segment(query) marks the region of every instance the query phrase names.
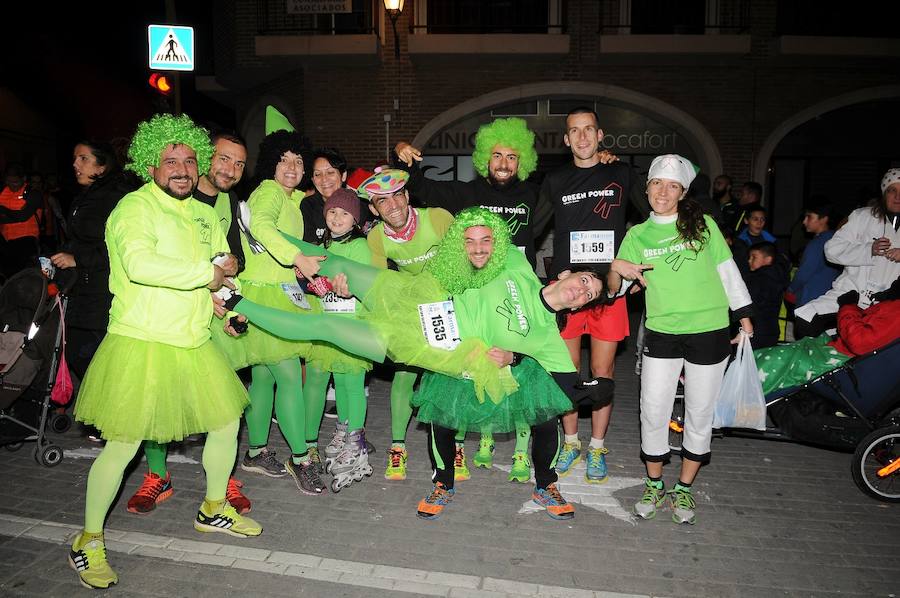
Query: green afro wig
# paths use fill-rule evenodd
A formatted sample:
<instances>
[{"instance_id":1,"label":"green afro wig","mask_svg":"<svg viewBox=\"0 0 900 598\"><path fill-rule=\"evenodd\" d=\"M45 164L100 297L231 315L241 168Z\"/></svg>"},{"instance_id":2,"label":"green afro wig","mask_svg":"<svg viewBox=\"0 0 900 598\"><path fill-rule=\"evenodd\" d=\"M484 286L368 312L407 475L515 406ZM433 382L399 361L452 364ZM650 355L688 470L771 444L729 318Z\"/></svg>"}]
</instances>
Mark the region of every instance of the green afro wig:
<instances>
[{"instance_id":1,"label":"green afro wig","mask_svg":"<svg viewBox=\"0 0 900 598\"><path fill-rule=\"evenodd\" d=\"M436 277L446 291L452 294L457 294L471 288L480 288L497 276L505 268L507 252L511 246L509 229L507 223L494 213L479 207L471 207L460 212L444 237L435 256L426 264L426 269ZM464 232L472 226L486 226L492 229L494 238L493 253L487 264L482 269L477 269L471 264L465 251Z\"/></svg>"},{"instance_id":2,"label":"green afro wig","mask_svg":"<svg viewBox=\"0 0 900 598\"><path fill-rule=\"evenodd\" d=\"M208 130L194 124L188 115L175 116L168 114L157 114L150 119L139 124L128 151L129 162L125 168L132 171L146 182L150 182L153 178L148 171L148 167L158 167L162 151L166 146L183 144L192 148L196 153L199 175L208 173L214 149L210 142Z\"/></svg>"},{"instance_id":3,"label":"green afro wig","mask_svg":"<svg viewBox=\"0 0 900 598\"><path fill-rule=\"evenodd\" d=\"M538 157L534 145L535 136L522 118L507 118L495 119L492 123L483 125L479 128L476 138L475 149L472 156L474 169L483 177L488 177L488 165L494 148L498 145L514 149L519 154L518 178L524 181L533 173L537 165Z\"/></svg>"}]
</instances>

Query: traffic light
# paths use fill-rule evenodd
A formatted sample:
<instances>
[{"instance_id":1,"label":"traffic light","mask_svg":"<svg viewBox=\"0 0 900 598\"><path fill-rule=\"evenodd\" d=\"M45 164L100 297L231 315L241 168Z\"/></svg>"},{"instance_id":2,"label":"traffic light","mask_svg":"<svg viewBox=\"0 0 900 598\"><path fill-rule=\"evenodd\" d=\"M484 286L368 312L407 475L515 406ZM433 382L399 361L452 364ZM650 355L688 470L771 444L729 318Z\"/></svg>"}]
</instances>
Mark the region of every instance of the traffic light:
<instances>
[{"instance_id":1,"label":"traffic light","mask_svg":"<svg viewBox=\"0 0 900 598\"><path fill-rule=\"evenodd\" d=\"M173 88L173 84L166 74L155 72L150 76L148 81L149 85L159 93L167 97L171 92Z\"/></svg>"}]
</instances>

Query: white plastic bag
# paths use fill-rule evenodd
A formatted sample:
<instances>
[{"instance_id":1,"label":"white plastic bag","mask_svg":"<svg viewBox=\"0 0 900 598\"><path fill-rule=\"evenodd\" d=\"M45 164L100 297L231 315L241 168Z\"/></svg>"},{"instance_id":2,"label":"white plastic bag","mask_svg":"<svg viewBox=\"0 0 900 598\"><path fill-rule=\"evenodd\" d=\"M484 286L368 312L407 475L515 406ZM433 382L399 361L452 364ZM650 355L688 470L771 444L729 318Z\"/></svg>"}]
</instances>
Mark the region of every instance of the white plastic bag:
<instances>
[{"instance_id":1,"label":"white plastic bag","mask_svg":"<svg viewBox=\"0 0 900 598\"><path fill-rule=\"evenodd\" d=\"M766 413L765 400L749 337L742 333L735 358L727 367L715 410L713 428L745 428L765 431Z\"/></svg>"}]
</instances>

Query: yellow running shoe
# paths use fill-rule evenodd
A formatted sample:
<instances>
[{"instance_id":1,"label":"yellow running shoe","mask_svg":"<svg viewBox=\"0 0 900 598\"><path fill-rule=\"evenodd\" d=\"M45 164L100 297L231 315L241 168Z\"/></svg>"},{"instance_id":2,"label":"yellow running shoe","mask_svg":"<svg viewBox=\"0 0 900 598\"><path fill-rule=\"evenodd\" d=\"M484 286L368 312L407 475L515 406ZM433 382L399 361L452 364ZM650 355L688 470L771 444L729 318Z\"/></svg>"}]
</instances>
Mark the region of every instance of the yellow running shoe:
<instances>
[{"instance_id":1,"label":"yellow running shoe","mask_svg":"<svg viewBox=\"0 0 900 598\"><path fill-rule=\"evenodd\" d=\"M84 531L75 538L68 557L71 568L77 572L81 584L85 587L91 589L106 589L118 583L118 576L112 569L107 561L105 544L102 536L85 538Z\"/></svg>"},{"instance_id":2,"label":"yellow running shoe","mask_svg":"<svg viewBox=\"0 0 900 598\"><path fill-rule=\"evenodd\" d=\"M406 449L401 447L393 446L388 452L388 465L384 475L385 479L398 481L405 480L407 476L406 469L407 465L408 453Z\"/></svg>"}]
</instances>

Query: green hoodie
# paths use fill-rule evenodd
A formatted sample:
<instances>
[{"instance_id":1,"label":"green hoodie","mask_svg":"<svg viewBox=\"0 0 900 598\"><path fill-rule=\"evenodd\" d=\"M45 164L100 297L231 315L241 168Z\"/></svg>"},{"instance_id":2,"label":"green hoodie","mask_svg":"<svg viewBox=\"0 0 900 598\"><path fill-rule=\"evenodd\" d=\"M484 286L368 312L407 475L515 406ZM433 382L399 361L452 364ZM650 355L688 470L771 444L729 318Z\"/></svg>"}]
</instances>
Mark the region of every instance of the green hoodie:
<instances>
[{"instance_id":1,"label":"green hoodie","mask_svg":"<svg viewBox=\"0 0 900 598\"><path fill-rule=\"evenodd\" d=\"M186 348L198 347L209 339L209 325L213 309L209 291L205 286L214 278L214 268L210 260L216 253L229 251L217 214L212 208L192 198L178 200L166 194L153 181L121 198L106 223L105 238L110 260L109 288L113 295L108 332L124 336Z\"/></svg>"}]
</instances>

